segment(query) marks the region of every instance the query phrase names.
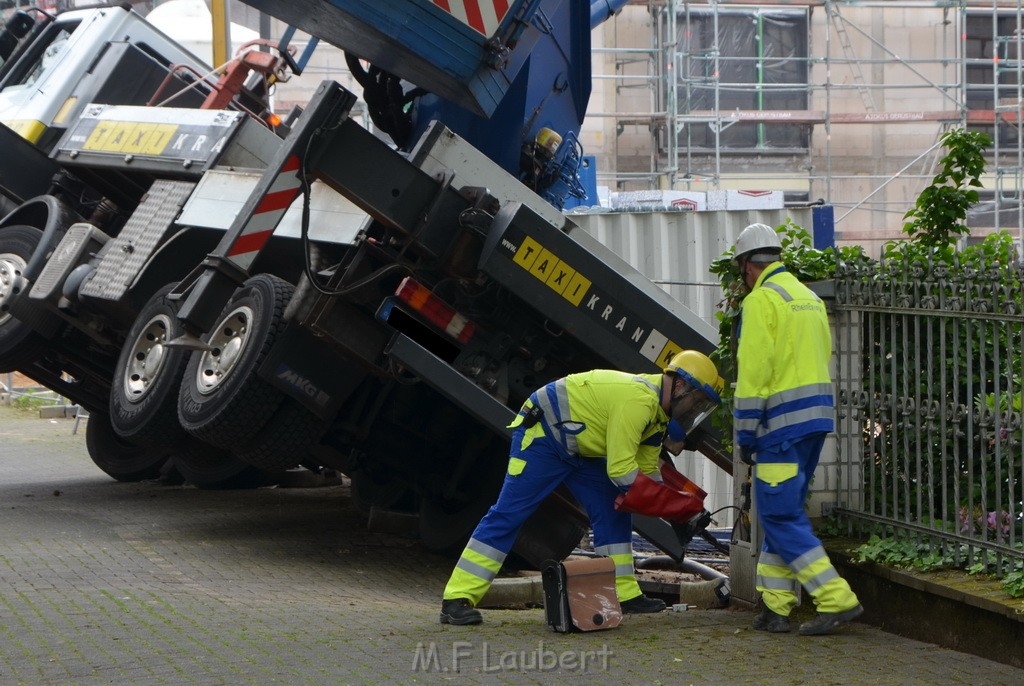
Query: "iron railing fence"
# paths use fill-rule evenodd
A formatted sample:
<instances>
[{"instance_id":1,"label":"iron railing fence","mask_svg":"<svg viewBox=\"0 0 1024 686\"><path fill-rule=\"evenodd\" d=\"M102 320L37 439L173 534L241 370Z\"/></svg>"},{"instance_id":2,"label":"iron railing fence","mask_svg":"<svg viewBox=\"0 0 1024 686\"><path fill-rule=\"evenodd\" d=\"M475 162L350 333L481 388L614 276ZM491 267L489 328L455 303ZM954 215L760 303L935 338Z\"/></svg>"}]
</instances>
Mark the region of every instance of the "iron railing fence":
<instances>
[{"instance_id":1,"label":"iron railing fence","mask_svg":"<svg viewBox=\"0 0 1024 686\"><path fill-rule=\"evenodd\" d=\"M1024 328L1024 267L993 259L949 264L906 259L843 267L837 270L835 297L840 497L837 511L853 531L886 535L919 543L959 565L984 564L1001 571L1018 567L1024 559L1022 487L1024 483L1024 442L1022 438L1022 332Z\"/></svg>"}]
</instances>

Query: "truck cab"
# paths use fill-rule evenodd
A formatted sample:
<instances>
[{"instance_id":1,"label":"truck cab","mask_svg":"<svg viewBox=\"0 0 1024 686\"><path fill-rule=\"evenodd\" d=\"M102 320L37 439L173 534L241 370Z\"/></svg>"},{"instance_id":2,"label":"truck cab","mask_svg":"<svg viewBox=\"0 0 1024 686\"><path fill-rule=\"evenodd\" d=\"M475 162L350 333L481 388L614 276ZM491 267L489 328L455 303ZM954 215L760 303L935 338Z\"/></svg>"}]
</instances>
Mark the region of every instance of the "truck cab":
<instances>
[{"instance_id":1,"label":"truck cab","mask_svg":"<svg viewBox=\"0 0 1024 686\"><path fill-rule=\"evenodd\" d=\"M39 12L35 18L22 10L12 16L6 29L17 45L0 68L0 121L45 152L49 152L66 129L89 103L136 105L147 105L173 66L180 74L191 72L191 79L180 81L176 89L167 89L169 96L210 70L208 66L133 12L120 5L87 10L73 10L52 16ZM198 93L187 91L165 103L169 106L197 106L202 100ZM18 29L30 26L26 34L17 40Z\"/></svg>"}]
</instances>

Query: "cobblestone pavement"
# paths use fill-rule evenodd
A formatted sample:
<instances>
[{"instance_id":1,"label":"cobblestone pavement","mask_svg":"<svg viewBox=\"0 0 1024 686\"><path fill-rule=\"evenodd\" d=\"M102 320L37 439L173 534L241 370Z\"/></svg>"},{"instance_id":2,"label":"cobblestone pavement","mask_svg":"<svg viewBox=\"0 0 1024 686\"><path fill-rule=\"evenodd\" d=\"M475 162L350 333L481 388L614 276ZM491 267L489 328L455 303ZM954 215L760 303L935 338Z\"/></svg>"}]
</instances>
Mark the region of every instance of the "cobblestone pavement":
<instances>
[{"instance_id":1,"label":"cobblestone pavement","mask_svg":"<svg viewBox=\"0 0 1024 686\"><path fill-rule=\"evenodd\" d=\"M343 487L266 489L232 492L203 492L187 486L115 483L93 466L86 453L83 431L71 435L73 420L45 420L8 408L0 408L0 684L202 684L580 683L651 684L1022 684L1024 671L853 624L829 638L770 635L748 629L752 613L738 610L668 612L652 616L628 616L617 630L584 634L556 635L544 623L543 610L485 611L485 624L475 628L442 626L438 621L439 598L451 563L421 550L413 539L369 533Z\"/></svg>"}]
</instances>

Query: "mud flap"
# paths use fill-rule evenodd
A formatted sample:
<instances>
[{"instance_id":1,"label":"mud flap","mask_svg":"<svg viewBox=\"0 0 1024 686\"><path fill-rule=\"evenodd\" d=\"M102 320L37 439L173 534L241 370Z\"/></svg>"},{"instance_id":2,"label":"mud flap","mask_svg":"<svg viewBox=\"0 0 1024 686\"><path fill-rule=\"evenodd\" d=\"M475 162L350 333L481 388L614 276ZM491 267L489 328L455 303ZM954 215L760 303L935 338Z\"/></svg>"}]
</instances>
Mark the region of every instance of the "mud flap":
<instances>
[{"instance_id":1,"label":"mud flap","mask_svg":"<svg viewBox=\"0 0 1024 686\"><path fill-rule=\"evenodd\" d=\"M560 562L551 561L542 569L546 622L558 633L581 632L615 628L621 623L622 613L615 589L615 565L609 557Z\"/></svg>"}]
</instances>

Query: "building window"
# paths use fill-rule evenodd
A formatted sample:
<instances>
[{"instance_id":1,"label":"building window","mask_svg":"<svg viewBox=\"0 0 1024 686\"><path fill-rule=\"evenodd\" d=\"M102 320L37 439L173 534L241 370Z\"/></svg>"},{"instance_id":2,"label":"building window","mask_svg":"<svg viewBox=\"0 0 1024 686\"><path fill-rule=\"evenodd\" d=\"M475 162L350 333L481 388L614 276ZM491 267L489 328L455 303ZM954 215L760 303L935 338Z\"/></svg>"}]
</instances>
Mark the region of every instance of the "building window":
<instances>
[{"instance_id":1,"label":"building window","mask_svg":"<svg viewBox=\"0 0 1024 686\"><path fill-rule=\"evenodd\" d=\"M684 125L680 132L680 146L691 150L703 148L738 153L790 152L807 150L811 125L784 123L787 111L807 110L809 101L808 66L809 16L805 10L737 10L691 9L679 14L678 25L681 48L677 54L678 104ZM709 124L702 115L717 111L724 115L731 113L779 113L779 120L751 121L723 122L716 139L713 122ZM716 74L716 46L718 54Z\"/></svg>"},{"instance_id":2,"label":"building window","mask_svg":"<svg viewBox=\"0 0 1024 686\"><path fill-rule=\"evenodd\" d=\"M998 108L1018 104L1018 52L1021 46L1021 38L1017 35L1018 19L1016 12L999 12L994 21L992 11L981 13L968 12L965 25L966 93L967 110L992 112ZM1017 146L1018 132L1016 125L1008 123L998 125L999 146ZM994 124L974 123L968 127L972 130L982 131L995 138L997 128Z\"/></svg>"}]
</instances>

